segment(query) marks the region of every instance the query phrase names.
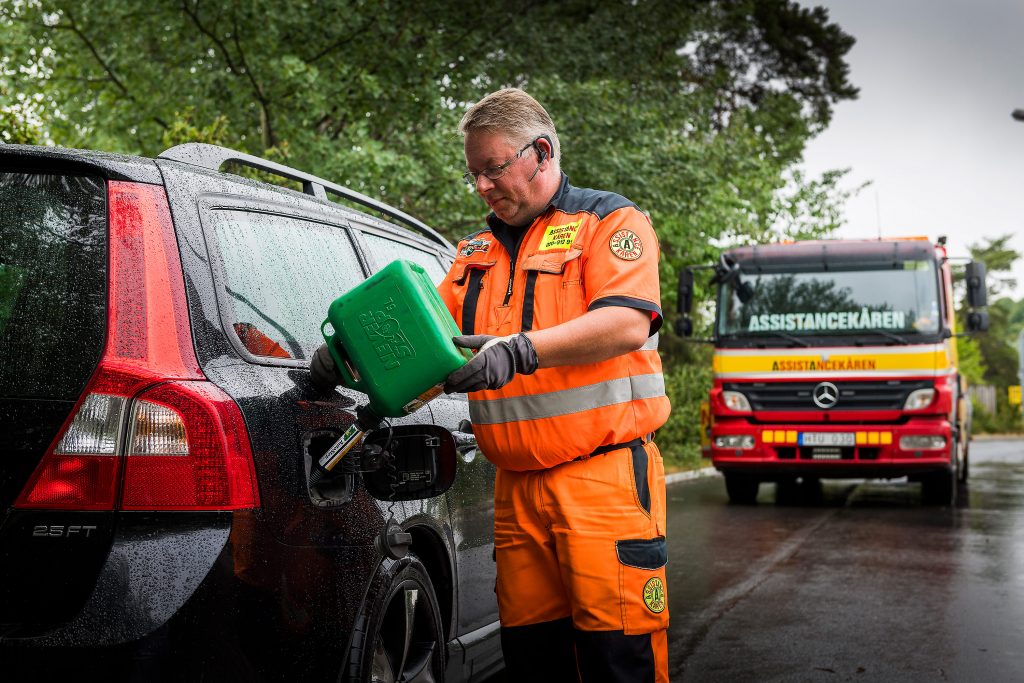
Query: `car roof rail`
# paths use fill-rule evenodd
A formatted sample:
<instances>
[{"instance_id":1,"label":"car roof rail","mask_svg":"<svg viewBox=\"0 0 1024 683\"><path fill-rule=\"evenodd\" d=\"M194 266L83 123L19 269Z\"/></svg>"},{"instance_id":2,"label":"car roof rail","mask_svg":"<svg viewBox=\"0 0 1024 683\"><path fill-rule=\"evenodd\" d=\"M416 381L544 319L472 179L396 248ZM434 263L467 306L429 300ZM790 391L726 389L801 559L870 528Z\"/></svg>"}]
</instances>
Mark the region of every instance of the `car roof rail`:
<instances>
[{"instance_id":1,"label":"car roof rail","mask_svg":"<svg viewBox=\"0 0 1024 683\"><path fill-rule=\"evenodd\" d=\"M353 190L305 172L271 161L224 147L205 143L183 143L170 148L158 155L157 159L166 159L196 166L217 172L225 163L233 162L302 183L304 194L329 202L327 192L375 210L396 220L448 248L453 247L444 237L421 221L398 209Z\"/></svg>"}]
</instances>

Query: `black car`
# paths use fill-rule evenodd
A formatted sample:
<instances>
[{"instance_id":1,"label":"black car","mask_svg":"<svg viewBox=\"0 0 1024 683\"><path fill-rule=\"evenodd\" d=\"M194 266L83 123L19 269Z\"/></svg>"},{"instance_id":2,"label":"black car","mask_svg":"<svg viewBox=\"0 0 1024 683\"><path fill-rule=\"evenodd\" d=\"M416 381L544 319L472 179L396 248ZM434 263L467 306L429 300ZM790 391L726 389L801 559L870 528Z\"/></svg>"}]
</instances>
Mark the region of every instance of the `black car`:
<instances>
[{"instance_id":1,"label":"black car","mask_svg":"<svg viewBox=\"0 0 1024 683\"><path fill-rule=\"evenodd\" d=\"M388 205L300 171L216 146L187 143L151 159L54 148L0 145L0 423L0 679L52 681L57 675L108 680L481 680L501 668L493 562L493 468L476 449L464 396L443 396L370 434L365 446L318 482L313 464L355 420L354 408L367 397L342 389L318 394L307 371L330 301L397 258L413 260L439 282L453 258L452 245L430 228ZM301 192L249 177L283 176Z\"/></svg>"}]
</instances>

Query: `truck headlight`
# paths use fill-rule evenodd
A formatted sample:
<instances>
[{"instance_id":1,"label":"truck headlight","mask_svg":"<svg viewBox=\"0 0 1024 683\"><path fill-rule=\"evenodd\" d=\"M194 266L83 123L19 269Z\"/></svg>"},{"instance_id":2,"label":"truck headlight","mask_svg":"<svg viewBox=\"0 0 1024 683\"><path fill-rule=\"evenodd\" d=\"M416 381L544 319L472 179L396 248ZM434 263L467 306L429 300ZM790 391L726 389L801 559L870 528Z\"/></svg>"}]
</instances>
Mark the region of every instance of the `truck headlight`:
<instances>
[{"instance_id":1,"label":"truck headlight","mask_svg":"<svg viewBox=\"0 0 1024 683\"><path fill-rule=\"evenodd\" d=\"M913 436L902 436L899 442L900 448L904 450L939 450L946 448L946 440L944 436L938 435L929 435L927 436L919 435Z\"/></svg>"},{"instance_id":2,"label":"truck headlight","mask_svg":"<svg viewBox=\"0 0 1024 683\"><path fill-rule=\"evenodd\" d=\"M745 450L753 448L755 441L753 436L749 435L722 435L714 438L714 445L716 448L729 449L740 449Z\"/></svg>"},{"instance_id":3,"label":"truck headlight","mask_svg":"<svg viewBox=\"0 0 1024 683\"><path fill-rule=\"evenodd\" d=\"M726 407L733 411L748 412L752 410L746 396L740 392L734 391L722 391L722 399Z\"/></svg>"},{"instance_id":4,"label":"truck headlight","mask_svg":"<svg viewBox=\"0 0 1024 683\"><path fill-rule=\"evenodd\" d=\"M930 388L916 390L910 393L905 402L904 407L905 410L915 410L928 407L932 402L935 396L935 389Z\"/></svg>"}]
</instances>

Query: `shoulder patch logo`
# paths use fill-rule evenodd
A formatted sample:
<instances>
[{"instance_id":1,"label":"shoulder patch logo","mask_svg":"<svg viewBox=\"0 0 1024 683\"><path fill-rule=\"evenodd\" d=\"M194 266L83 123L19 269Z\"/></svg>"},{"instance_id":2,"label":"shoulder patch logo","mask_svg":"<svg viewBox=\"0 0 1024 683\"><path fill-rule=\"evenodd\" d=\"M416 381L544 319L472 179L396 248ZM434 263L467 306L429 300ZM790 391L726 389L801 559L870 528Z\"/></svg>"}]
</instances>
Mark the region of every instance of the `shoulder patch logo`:
<instances>
[{"instance_id":1,"label":"shoulder patch logo","mask_svg":"<svg viewBox=\"0 0 1024 683\"><path fill-rule=\"evenodd\" d=\"M476 252L487 253L491 241L482 239L473 239L460 249L459 254L462 256L469 256Z\"/></svg>"},{"instance_id":2,"label":"shoulder patch logo","mask_svg":"<svg viewBox=\"0 0 1024 683\"><path fill-rule=\"evenodd\" d=\"M552 250L568 250L575 238L582 224L582 218L571 223L556 225L551 225L547 227L541 239L539 247L539 251Z\"/></svg>"},{"instance_id":3,"label":"shoulder patch logo","mask_svg":"<svg viewBox=\"0 0 1024 683\"><path fill-rule=\"evenodd\" d=\"M610 249L615 256L623 260L632 261L639 259L643 252L643 242L635 232L627 229L620 229L613 234L609 242Z\"/></svg>"},{"instance_id":4,"label":"shoulder patch logo","mask_svg":"<svg viewBox=\"0 0 1024 683\"><path fill-rule=\"evenodd\" d=\"M664 583L660 577L653 577L646 582L643 591L643 600L648 609L655 613L660 613L664 611L666 606L666 596Z\"/></svg>"}]
</instances>

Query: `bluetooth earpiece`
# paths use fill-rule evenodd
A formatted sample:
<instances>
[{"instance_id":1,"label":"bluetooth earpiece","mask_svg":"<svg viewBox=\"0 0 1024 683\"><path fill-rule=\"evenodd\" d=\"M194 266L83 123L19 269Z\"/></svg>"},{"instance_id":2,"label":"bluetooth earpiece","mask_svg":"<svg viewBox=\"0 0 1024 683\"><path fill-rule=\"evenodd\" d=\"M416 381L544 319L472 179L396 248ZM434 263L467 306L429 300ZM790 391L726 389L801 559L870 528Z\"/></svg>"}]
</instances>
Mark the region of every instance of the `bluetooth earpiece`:
<instances>
[{"instance_id":1,"label":"bluetooth earpiece","mask_svg":"<svg viewBox=\"0 0 1024 683\"><path fill-rule=\"evenodd\" d=\"M548 157L548 152L539 145L539 140L543 139L547 141L550 148L552 145L550 138L546 135L542 135L533 140L533 146L538 156L538 163L536 168L527 181L531 183L533 179L539 171L542 164Z\"/></svg>"}]
</instances>

